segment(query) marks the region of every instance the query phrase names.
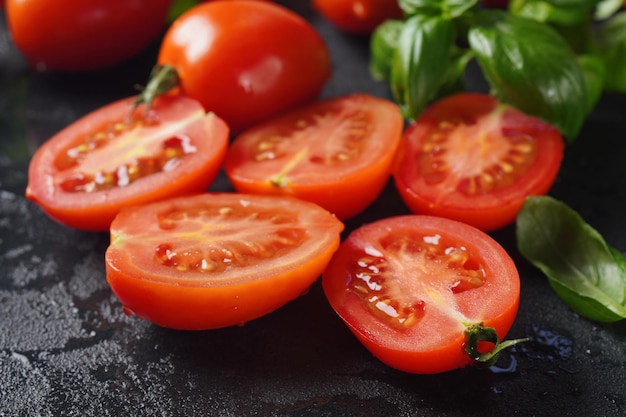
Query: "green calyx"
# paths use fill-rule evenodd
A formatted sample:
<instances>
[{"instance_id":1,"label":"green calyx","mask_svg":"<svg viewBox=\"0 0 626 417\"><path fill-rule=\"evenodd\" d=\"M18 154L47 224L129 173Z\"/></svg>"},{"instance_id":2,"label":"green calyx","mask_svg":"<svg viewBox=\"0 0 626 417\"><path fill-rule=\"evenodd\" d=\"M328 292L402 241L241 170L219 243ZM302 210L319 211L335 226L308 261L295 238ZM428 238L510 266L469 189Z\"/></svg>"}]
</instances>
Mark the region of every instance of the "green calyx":
<instances>
[{"instance_id":1,"label":"green calyx","mask_svg":"<svg viewBox=\"0 0 626 417\"><path fill-rule=\"evenodd\" d=\"M522 342L528 341L528 338L517 339L505 341L500 341L494 328L489 327L485 327L481 324L472 325L465 330L466 338L465 352L471 359L474 365L481 367L489 367L495 364L500 354L503 350ZM494 346L489 352L480 352L478 349L479 342L491 342Z\"/></svg>"}]
</instances>

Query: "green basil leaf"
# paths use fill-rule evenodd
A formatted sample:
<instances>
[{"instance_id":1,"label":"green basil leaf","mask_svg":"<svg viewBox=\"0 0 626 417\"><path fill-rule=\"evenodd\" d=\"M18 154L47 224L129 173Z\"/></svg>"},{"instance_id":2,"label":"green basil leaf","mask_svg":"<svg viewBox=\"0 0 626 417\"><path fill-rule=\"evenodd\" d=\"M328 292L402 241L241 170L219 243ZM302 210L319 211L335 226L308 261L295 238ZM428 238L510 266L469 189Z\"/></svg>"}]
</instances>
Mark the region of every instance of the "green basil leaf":
<instances>
[{"instance_id":1,"label":"green basil leaf","mask_svg":"<svg viewBox=\"0 0 626 417\"><path fill-rule=\"evenodd\" d=\"M378 80L389 80L390 76L392 59L398 44L398 39L405 22L398 20L386 20L375 28L370 38L370 72L373 77Z\"/></svg>"},{"instance_id":2,"label":"green basil leaf","mask_svg":"<svg viewBox=\"0 0 626 417\"><path fill-rule=\"evenodd\" d=\"M584 77L573 52L565 40L551 26L526 18L512 15L496 10L484 10L478 13L476 22L469 27L469 45L476 54L480 66L495 95L526 113L543 119L556 126L566 138L572 140L577 136L588 113Z\"/></svg>"},{"instance_id":3,"label":"green basil leaf","mask_svg":"<svg viewBox=\"0 0 626 417\"><path fill-rule=\"evenodd\" d=\"M592 51L604 61L606 69L605 83L604 87L606 91L626 92L626 11L623 11L613 16L613 17L599 25L592 33Z\"/></svg>"},{"instance_id":4,"label":"green basil leaf","mask_svg":"<svg viewBox=\"0 0 626 417\"><path fill-rule=\"evenodd\" d=\"M390 88L395 100L401 108L405 117L410 120L415 119L432 99L436 97L442 85L448 82L450 60L455 40L455 28L452 21L436 16L432 17L421 15L415 15L406 20L399 37L397 47L391 64L390 79Z\"/></svg>"},{"instance_id":5,"label":"green basil leaf","mask_svg":"<svg viewBox=\"0 0 626 417\"><path fill-rule=\"evenodd\" d=\"M588 19L589 11L587 7L574 8L560 7L550 3L549 1L533 0L513 0L510 7L511 12L518 16L529 18L538 21L558 25L567 26L571 26L583 23L587 23Z\"/></svg>"},{"instance_id":6,"label":"green basil leaf","mask_svg":"<svg viewBox=\"0 0 626 417\"><path fill-rule=\"evenodd\" d=\"M587 93L587 111L590 113L595 107L601 96L603 91L606 77L606 67L603 60L598 57L593 55L578 55L578 62L582 70L585 81L585 86Z\"/></svg>"},{"instance_id":7,"label":"green basil leaf","mask_svg":"<svg viewBox=\"0 0 626 417\"><path fill-rule=\"evenodd\" d=\"M597 20L603 20L608 19L624 7L624 0L601 0L598 4L595 10L594 17Z\"/></svg>"},{"instance_id":8,"label":"green basil leaf","mask_svg":"<svg viewBox=\"0 0 626 417\"><path fill-rule=\"evenodd\" d=\"M467 11L477 6L479 0L399 0L399 5L407 16L411 16L419 14L423 15L438 16L450 19L456 18L462 15Z\"/></svg>"},{"instance_id":9,"label":"green basil leaf","mask_svg":"<svg viewBox=\"0 0 626 417\"><path fill-rule=\"evenodd\" d=\"M626 260L620 260L618 251L608 245L600 234L582 219L580 215L565 204L548 196L534 196L527 199L517 218L516 225L517 245L522 255L546 274L552 287L562 300L580 315L596 321L607 322L618 321L626 318Z\"/></svg>"}]
</instances>

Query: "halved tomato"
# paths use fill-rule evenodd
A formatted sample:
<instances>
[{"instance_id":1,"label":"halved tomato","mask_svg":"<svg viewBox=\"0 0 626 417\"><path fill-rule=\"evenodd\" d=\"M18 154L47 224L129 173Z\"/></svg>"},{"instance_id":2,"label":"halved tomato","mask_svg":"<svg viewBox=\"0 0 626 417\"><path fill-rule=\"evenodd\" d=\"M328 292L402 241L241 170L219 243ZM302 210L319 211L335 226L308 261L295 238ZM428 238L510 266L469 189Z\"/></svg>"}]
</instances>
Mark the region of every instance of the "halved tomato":
<instances>
[{"instance_id":1,"label":"halved tomato","mask_svg":"<svg viewBox=\"0 0 626 417\"><path fill-rule=\"evenodd\" d=\"M301 295L319 277L338 246L343 225L336 217L316 205L289 197L259 196L234 193L215 193L174 199L123 210L111 224L111 243L106 252L107 281L128 312L168 328L195 330L218 328L241 324L269 313Z\"/></svg>"},{"instance_id":2,"label":"halved tomato","mask_svg":"<svg viewBox=\"0 0 626 417\"><path fill-rule=\"evenodd\" d=\"M550 125L507 105L500 103L492 96L468 93L461 93L433 103L406 131L399 151L394 173L396 187L408 207L416 213L435 215L459 220L487 231L503 227L513 222L528 195L543 195L549 191L559 171L563 156L564 142L558 130Z\"/></svg>"},{"instance_id":3,"label":"halved tomato","mask_svg":"<svg viewBox=\"0 0 626 417\"><path fill-rule=\"evenodd\" d=\"M225 123L214 114L205 112L199 102L182 96L163 96L156 99L148 111L143 105L133 111L134 96L105 106L83 117L62 130L42 145L35 153L30 163L26 196L37 204L52 218L65 225L86 230L107 230L115 215L124 207L182 195L205 191L218 174L228 146L229 130Z\"/></svg>"},{"instance_id":4,"label":"halved tomato","mask_svg":"<svg viewBox=\"0 0 626 417\"><path fill-rule=\"evenodd\" d=\"M264 194L292 195L318 204L345 220L361 212L377 198L390 177L392 163L402 135L403 118L397 105L387 100L365 94L354 94L318 102L283 115L246 131L237 137L230 147L225 162L225 171L233 186L240 192Z\"/></svg>"},{"instance_id":5,"label":"halved tomato","mask_svg":"<svg viewBox=\"0 0 626 417\"><path fill-rule=\"evenodd\" d=\"M411 373L438 373L467 366L474 361L465 351L468 338L467 332L476 326L493 329L498 338L503 339L514 322L519 305L520 289L519 276L513 261L499 244L485 233L469 225L445 218L419 215L405 215L385 219L363 226L352 233L342 244L331 260L322 277L323 288L330 304L354 334L372 354L391 367Z\"/></svg>"}]
</instances>

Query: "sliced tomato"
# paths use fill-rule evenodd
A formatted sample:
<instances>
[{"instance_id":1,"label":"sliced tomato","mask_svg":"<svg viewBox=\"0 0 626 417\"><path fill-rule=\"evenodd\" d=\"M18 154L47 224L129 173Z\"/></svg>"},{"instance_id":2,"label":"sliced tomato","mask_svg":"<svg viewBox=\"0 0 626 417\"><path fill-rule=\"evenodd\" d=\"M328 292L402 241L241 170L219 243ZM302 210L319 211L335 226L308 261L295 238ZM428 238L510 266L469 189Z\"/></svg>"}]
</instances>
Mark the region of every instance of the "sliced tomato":
<instances>
[{"instance_id":1,"label":"sliced tomato","mask_svg":"<svg viewBox=\"0 0 626 417\"><path fill-rule=\"evenodd\" d=\"M323 288L330 304L364 346L383 362L394 368L411 373L438 373L467 366L473 361L465 352L466 330L476 324L494 329L500 339L504 338L514 321L519 306L520 288L519 276L513 261L499 244L485 233L469 225L445 218L420 215L406 215L388 218L363 226L352 233L342 244L331 260L322 277Z\"/></svg>"},{"instance_id":2,"label":"sliced tomato","mask_svg":"<svg viewBox=\"0 0 626 417\"><path fill-rule=\"evenodd\" d=\"M414 212L446 217L462 221L486 231L497 229L512 223L528 195L545 195L552 186L559 171L563 156L564 142L558 130L545 122L530 116L487 95L467 93L462 93L444 99L433 104L406 130L399 151L394 173L396 187L408 207Z\"/></svg>"},{"instance_id":3,"label":"sliced tomato","mask_svg":"<svg viewBox=\"0 0 626 417\"><path fill-rule=\"evenodd\" d=\"M336 217L314 204L288 197L260 196L231 193L216 193L168 200L121 211L111 226L111 243L106 252L107 279L113 291L129 313L168 328L195 330L218 328L241 324L269 313L301 295L319 277L338 246L343 225Z\"/></svg>"},{"instance_id":4,"label":"sliced tomato","mask_svg":"<svg viewBox=\"0 0 626 417\"><path fill-rule=\"evenodd\" d=\"M225 123L213 113L207 114L199 102L182 96L164 96L156 99L148 112L142 105L132 113L134 97L114 102L87 115L68 126L43 144L35 153L30 163L26 196L37 204L52 218L65 225L86 230L107 230L115 215L124 207L182 195L205 191L218 174L228 147L229 131Z\"/></svg>"},{"instance_id":5,"label":"sliced tomato","mask_svg":"<svg viewBox=\"0 0 626 417\"><path fill-rule=\"evenodd\" d=\"M354 94L315 103L283 115L275 119L250 129L238 136L232 144L225 160L225 171L233 186L240 192L264 194L291 195L316 203L334 213L341 219L347 219L361 212L377 198L390 177L392 163L402 135L403 119L398 107L390 101L365 94Z\"/></svg>"}]
</instances>

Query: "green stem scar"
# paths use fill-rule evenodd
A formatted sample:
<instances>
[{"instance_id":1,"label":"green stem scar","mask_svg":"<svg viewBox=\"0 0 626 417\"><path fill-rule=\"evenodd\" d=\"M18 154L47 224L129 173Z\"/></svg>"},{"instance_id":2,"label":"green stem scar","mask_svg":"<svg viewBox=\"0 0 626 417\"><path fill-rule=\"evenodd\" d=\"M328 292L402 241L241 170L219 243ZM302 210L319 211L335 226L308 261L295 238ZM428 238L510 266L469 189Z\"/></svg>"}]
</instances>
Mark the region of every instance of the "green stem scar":
<instances>
[{"instance_id":1,"label":"green stem scar","mask_svg":"<svg viewBox=\"0 0 626 417\"><path fill-rule=\"evenodd\" d=\"M466 338L465 352L472 360L474 364L480 367L488 367L495 364L500 354L503 350L522 342L528 341L528 338L517 339L505 341L500 341L495 330L490 327L485 327L481 324L472 325L465 330ZM478 349L479 342L489 342L495 345L489 352L480 352Z\"/></svg>"}]
</instances>

